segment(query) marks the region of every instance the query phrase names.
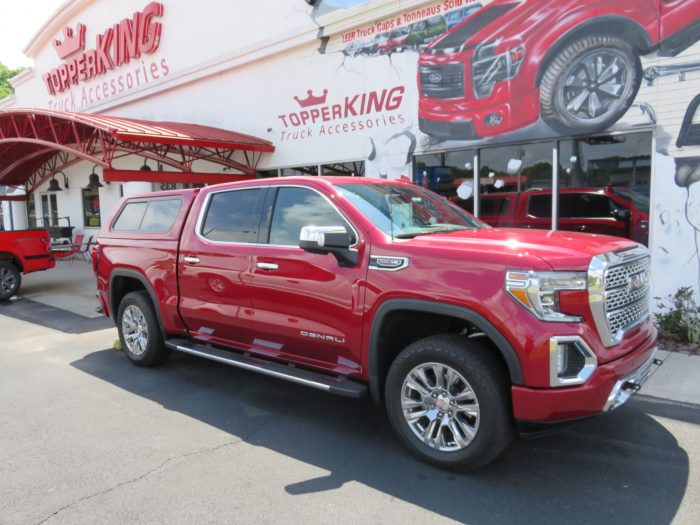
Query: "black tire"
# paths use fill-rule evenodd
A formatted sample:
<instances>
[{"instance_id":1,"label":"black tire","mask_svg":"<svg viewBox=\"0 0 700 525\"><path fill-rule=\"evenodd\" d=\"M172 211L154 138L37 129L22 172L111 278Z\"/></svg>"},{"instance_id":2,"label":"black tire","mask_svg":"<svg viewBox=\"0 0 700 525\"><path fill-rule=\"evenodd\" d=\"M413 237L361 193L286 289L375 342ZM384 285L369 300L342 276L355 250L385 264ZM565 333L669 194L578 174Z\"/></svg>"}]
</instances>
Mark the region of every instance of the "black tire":
<instances>
[{"instance_id":1,"label":"black tire","mask_svg":"<svg viewBox=\"0 0 700 525\"><path fill-rule=\"evenodd\" d=\"M12 263L8 261L0 261L0 301L4 301L9 299L19 291L21 284L21 274L18 268Z\"/></svg>"},{"instance_id":2,"label":"black tire","mask_svg":"<svg viewBox=\"0 0 700 525\"><path fill-rule=\"evenodd\" d=\"M440 468L458 471L476 470L494 460L508 447L514 436L514 426L510 393L510 381L504 365L494 350L478 342L456 335L445 334L425 338L411 344L400 353L391 365L386 381L385 402L390 421L401 442L419 458ZM464 445L466 433L461 433L462 442L460 446L450 426L440 424L436 434L445 446L462 447L446 451L435 448L437 444L429 445L417 435L416 430L424 419L427 426L430 419L427 415L417 421L413 427L407 422L402 405L402 396L416 394L434 405L434 401L405 385L409 374L424 365L431 367L436 364L447 367L455 371L465 379L476 399L477 416L469 423L461 413L462 422L458 426L474 425L474 435L468 443ZM461 379L451 385L456 391L461 387ZM451 411L448 424L453 425ZM453 419L459 418L456 411ZM441 395L437 400L444 402Z\"/></svg>"},{"instance_id":3,"label":"black tire","mask_svg":"<svg viewBox=\"0 0 700 525\"><path fill-rule=\"evenodd\" d=\"M541 115L545 122L556 131L563 134L597 133L606 130L616 123L628 110L636 97L642 81L642 67L638 53L628 42L612 35L592 35L577 39L563 49L547 66L541 79L540 90ZM586 59L602 60L602 64L615 65L620 68L610 81L599 82L604 75L586 68L584 63ZM567 79L576 80L575 84L567 86ZM620 86L617 94L612 94L616 86ZM596 109L596 100L600 105L600 113ZM601 85L609 91L598 89ZM614 70L602 69L608 73Z\"/></svg>"},{"instance_id":4,"label":"black tire","mask_svg":"<svg viewBox=\"0 0 700 525\"><path fill-rule=\"evenodd\" d=\"M128 294L123 298L119 306L117 317L117 326L122 349L129 359L136 365L144 367L154 366L162 363L170 356L171 352L164 344L160 326L149 297L145 291L136 291Z\"/></svg>"}]
</instances>

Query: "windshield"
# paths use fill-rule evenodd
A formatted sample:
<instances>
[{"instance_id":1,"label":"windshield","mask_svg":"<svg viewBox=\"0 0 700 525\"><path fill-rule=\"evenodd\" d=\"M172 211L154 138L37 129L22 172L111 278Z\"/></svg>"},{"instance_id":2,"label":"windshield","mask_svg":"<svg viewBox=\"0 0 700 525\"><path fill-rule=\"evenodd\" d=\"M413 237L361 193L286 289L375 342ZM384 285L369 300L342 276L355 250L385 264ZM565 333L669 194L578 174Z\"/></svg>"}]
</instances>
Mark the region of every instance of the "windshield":
<instances>
[{"instance_id":1,"label":"windshield","mask_svg":"<svg viewBox=\"0 0 700 525\"><path fill-rule=\"evenodd\" d=\"M482 228L486 226L467 213L440 196L419 186L396 184L349 184L335 184L338 190L375 225L385 233L395 238L410 238L420 235Z\"/></svg>"}]
</instances>

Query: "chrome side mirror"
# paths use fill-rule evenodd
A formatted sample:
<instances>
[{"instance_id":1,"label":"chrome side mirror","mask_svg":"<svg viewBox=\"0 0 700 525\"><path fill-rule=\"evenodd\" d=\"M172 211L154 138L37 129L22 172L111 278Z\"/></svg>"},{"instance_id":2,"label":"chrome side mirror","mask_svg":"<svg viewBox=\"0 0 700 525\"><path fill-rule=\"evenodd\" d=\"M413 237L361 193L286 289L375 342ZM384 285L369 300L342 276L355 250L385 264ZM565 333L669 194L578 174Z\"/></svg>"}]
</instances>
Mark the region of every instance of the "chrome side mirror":
<instances>
[{"instance_id":1,"label":"chrome side mirror","mask_svg":"<svg viewBox=\"0 0 700 525\"><path fill-rule=\"evenodd\" d=\"M310 253L327 254L332 253L336 258L341 266L354 266L358 260L358 252L350 249L352 239L346 228L342 226L303 226L300 233L299 245L303 250Z\"/></svg>"}]
</instances>

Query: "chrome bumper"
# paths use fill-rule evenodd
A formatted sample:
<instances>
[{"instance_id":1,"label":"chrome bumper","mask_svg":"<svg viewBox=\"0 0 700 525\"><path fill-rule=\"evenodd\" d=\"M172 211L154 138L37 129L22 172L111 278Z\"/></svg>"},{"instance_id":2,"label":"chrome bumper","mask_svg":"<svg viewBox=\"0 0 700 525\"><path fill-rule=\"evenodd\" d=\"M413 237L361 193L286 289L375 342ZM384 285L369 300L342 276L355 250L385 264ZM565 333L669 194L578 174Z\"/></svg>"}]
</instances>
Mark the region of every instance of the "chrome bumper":
<instances>
[{"instance_id":1,"label":"chrome bumper","mask_svg":"<svg viewBox=\"0 0 700 525\"><path fill-rule=\"evenodd\" d=\"M634 394L639 390L644 382L649 378L652 373L654 365L658 366L662 363L656 359L657 349L655 348L650 358L632 373L616 382L611 391L607 401L604 407L603 412L611 411L625 403Z\"/></svg>"}]
</instances>

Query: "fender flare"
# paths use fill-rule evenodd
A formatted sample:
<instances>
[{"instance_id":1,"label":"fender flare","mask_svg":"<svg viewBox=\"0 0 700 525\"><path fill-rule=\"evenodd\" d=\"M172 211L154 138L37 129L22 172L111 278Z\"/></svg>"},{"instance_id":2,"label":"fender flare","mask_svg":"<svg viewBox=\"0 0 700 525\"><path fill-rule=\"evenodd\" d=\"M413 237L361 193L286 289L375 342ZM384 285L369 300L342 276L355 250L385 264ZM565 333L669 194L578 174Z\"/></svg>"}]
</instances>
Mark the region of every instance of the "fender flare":
<instances>
[{"instance_id":1,"label":"fender flare","mask_svg":"<svg viewBox=\"0 0 700 525\"><path fill-rule=\"evenodd\" d=\"M372 322L369 344L368 366L369 370L369 384L372 397L376 402L380 402L382 387L378 374L379 362L379 339L380 329L387 315L398 310L407 310L449 316L467 321L478 327L482 331L493 341L507 365L511 382L515 385L520 385L524 383L521 365L515 350L502 334L484 317L471 309L454 305L423 300L413 299L390 299L379 306Z\"/></svg>"},{"instance_id":2,"label":"fender flare","mask_svg":"<svg viewBox=\"0 0 700 525\"><path fill-rule=\"evenodd\" d=\"M157 297L150 283L144 275L137 271L128 269L117 269L112 272L109 279L110 301L110 305L113 321L117 324L117 318L119 305L114 303L111 291L114 289L113 284L116 277L123 277L136 280L140 282L150 297L160 330L164 340L167 338L165 333L160 311L160 306L157 300Z\"/></svg>"}]
</instances>

